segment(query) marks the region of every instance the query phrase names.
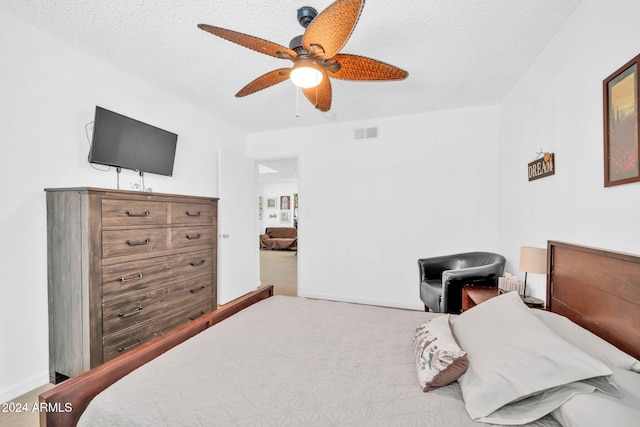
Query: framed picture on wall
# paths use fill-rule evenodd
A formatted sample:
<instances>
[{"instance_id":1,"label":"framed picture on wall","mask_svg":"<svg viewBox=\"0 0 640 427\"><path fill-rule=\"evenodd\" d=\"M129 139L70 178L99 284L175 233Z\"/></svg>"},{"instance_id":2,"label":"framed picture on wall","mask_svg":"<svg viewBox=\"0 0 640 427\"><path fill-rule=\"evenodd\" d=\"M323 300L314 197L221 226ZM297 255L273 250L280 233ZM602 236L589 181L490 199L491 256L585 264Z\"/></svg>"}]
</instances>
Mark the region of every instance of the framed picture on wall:
<instances>
[{"instance_id":1,"label":"framed picture on wall","mask_svg":"<svg viewBox=\"0 0 640 427\"><path fill-rule=\"evenodd\" d=\"M267 198L267 208L276 208L276 199L274 198Z\"/></svg>"},{"instance_id":2,"label":"framed picture on wall","mask_svg":"<svg viewBox=\"0 0 640 427\"><path fill-rule=\"evenodd\" d=\"M640 145L638 101L639 97L638 74L640 63L640 54L616 71L603 82L604 126L604 183L605 187L640 181L639 157Z\"/></svg>"},{"instance_id":3,"label":"framed picture on wall","mask_svg":"<svg viewBox=\"0 0 640 427\"><path fill-rule=\"evenodd\" d=\"M291 208L291 203L290 196L281 196L280 199L280 209L283 210L290 210Z\"/></svg>"},{"instance_id":4,"label":"framed picture on wall","mask_svg":"<svg viewBox=\"0 0 640 427\"><path fill-rule=\"evenodd\" d=\"M284 211L280 212L280 222L285 223L289 223L290 221L290 212L288 211Z\"/></svg>"}]
</instances>

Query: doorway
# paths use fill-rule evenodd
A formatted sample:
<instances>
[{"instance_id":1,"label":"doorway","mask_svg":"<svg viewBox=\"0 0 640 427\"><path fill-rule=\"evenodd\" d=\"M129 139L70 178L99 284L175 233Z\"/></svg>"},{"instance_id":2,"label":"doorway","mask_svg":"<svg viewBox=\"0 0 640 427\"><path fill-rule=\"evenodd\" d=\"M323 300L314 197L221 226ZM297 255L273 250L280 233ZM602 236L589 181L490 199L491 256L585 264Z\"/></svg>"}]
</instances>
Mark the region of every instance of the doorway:
<instances>
[{"instance_id":1,"label":"doorway","mask_svg":"<svg viewBox=\"0 0 640 427\"><path fill-rule=\"evenodd\" d=\"M298 157L262 160L257 161L258 173L259 229L261 234L265 233L268 228L286 228L288 237L292 233L297 239L298 219ZM297 246L288 247L278 244L271 248L264 248L261 243L260 254L260 280L262 285L274 285L274 294L278 295L297 296Z\"/></svg>"}]
</instances>

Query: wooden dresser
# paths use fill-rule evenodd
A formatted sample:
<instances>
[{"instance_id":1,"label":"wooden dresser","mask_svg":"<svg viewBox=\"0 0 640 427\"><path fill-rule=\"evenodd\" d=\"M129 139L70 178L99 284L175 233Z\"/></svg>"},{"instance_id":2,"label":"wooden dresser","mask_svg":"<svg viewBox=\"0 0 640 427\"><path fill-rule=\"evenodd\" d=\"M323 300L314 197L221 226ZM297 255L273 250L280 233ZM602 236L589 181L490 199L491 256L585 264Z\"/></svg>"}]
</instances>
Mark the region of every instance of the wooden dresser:
<instances>
[{"instance_id":1,"label":"wooden dresser","mask_svg":"<svg viewBox=\"0 0 640 427\"><path fill-rule=\"evenodd\" d=\"M211 198L88 188L47 189L47 222L50 382L55 383L78 375L215 309L217 301L217 198Z\"/></svg>"}]
</instances>

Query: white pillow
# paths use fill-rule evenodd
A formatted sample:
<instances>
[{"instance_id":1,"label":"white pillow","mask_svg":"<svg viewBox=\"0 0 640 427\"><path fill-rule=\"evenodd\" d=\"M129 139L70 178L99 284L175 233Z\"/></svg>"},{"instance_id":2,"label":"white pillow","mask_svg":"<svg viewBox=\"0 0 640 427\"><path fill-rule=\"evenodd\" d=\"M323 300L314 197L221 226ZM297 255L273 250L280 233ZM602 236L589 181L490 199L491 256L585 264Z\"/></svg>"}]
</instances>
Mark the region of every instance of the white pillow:
<instances>
[{"instance_id":1,"label":"white pillow","mask_svg":"<svg viewBox=\"0 0 640 427\"><path fill-rule=\"evenodd\" d=\"M567 400L568 393L560 393L557 399L538 399L534 407L510 412L511 419L499 418L495 420L488 418L493 412L510 403L537 394L543 391L590 378L612 375L612 371L604 364L567 342L552 331L523 303L516 292L510 292L489 300L463 313L452 320L453 331L462 349L467 352L470 367L459 380L467 411L473 420L504 423L526 423L545 415ZM571 393L583 392L577 389Z\"/></svg>"},{"instance_id":2,"label":"white pillow","mask_svg":"<svg viewBox=\"0 0 640 427\"><path fill-rule=\"evenodd\" d=\"M594 334L561 315L543 310L532 310L547 326L564 339L610 367L616 367L629 370L636 372L640 372L640 362L636 359Z\"/></svg>"},{"instance_id":3,"label":"white pillow","mask_svg":"<svg viewBox=\"0 0 640 427\"><path fill-rule=\"evenodd\" d=\"M466 371L468 364L466 353L460 349L453 336L449 322L449 315L442 315L433 318L423 323L415 330L414 339L416 362L419 383L425 392L429 391L454 382Z\"/></svg>"},{"instance_id":4,"label":"white pillow","mask_svg":"<svg viewBox=\"0 0 640 427\"><path fill-rule=\"evenodd\" d=\"M578 394L572 397L565 403L552 412L552 416L565 427L636 426L640 423L640 374L620 368L613 368L613 379L620 390L622 399L598 392L583 394Z\"/></svg>"}]
</instances>

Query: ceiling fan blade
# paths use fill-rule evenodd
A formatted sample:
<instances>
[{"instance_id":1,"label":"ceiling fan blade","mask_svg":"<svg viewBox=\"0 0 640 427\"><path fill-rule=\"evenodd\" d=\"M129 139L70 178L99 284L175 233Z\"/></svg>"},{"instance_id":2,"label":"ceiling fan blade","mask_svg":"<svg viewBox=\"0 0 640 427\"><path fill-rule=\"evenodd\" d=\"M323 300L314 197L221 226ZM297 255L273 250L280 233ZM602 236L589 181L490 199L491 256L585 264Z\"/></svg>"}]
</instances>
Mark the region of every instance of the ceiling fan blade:
<instances>
[{"instance_id":1,"label":"ceiling fan blade","mask_svg":"<svg viewBox=\"0 0 640 427\"><path fill-rule=\"evenodd\" d=\"M408 72L384 62L369 58L356 55L344 54L339 54L331 58L340 64L340 68L334 72L329 69L327 71L331 77L340 79L349 80L374 81L399 80L403 80L408 76Z\"/></svg>"},{"instance_id":2,"label":"ceiling fan blade","mask_svg":"<svg viewBox=\"0 0 640 427\"><path fill-rule=\"evenodd\" d=\"M212 34L242 46L267 55L279 58L294 60L297 56L296 52L282 45L259 38L231 30L205 24L198 24L199 28Z\"/></svg>"},{"instance_id":3,"label":"ceiling fan blade","mask_svg":"<svg viewBox=\"0 0 640 427\"><path fill-rule=\"evenodd\" d=\"M340 51L349 38L356 25L364 5L364 0L337 0L328 7L312 20L306 29L302 39L303 46L307 51L311 52L316 56L323 59L327 59L332 57Z\"/></svg>"},{"instance_id":4,"label":"ceiling fan blade","mask_svg":"<svg viewBox=\"0 0 640 427\"><path fill-rule=\"evenodd\" d=\"M311 88L302 88L302 90L307 99L318 109L324 112L328 111L331 107L332 97L332 89L330 80L325 72L323 78L321 82L318 86Z\"/></svg>"},{"instance_id":5,"label":"ceiling fan blade","mask_svg":"<svg viewBox=\"0 0 640 427\"><path fill-rule=\"evenodd\" d=\"M289 68L282 68L280 69L274 70L257 78L248 84L235 95L237 97L243 97L272 86L288 79L291 69Z\"/></svg>"}]
</instances>

